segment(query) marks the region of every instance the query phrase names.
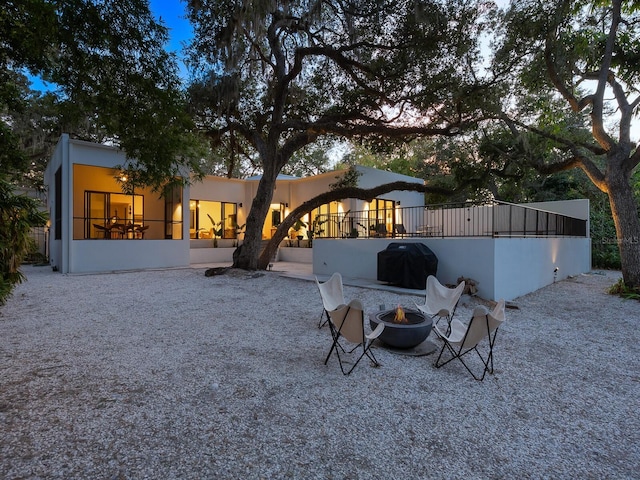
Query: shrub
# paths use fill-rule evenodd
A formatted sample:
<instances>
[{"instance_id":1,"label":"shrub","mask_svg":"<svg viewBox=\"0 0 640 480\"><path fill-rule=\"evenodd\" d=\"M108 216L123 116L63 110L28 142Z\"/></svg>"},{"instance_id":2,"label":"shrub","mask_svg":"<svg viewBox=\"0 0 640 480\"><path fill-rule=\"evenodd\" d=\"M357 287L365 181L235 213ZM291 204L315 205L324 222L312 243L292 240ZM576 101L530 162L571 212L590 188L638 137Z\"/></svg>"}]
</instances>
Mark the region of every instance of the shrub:
<instances>
[{"instance_id":1,"label":"shrub","mask_svg":"<svg viewBox=\"0 0 640 480\"><path fill-rule=\"evenodd\" d=\"M11 294L16 284L20 283L25 279L19 268L25 257L29 252L32 244L32 240L30 235L32 227L43 226L46 222L46 215L38 209L38 201L22 195L15 195L11 184L0 176L0 305L4 305Z\"/></svg>"},{"instance_id":2,"label":"shrub","mask_svg":"<svg viewBox=\"0 0 640 480\"><path fill-rule=\"evenodd\" d=\"M631 299L640 300L640 287L629 287L624 283L623 279L619 279L616 283L609 288L608 293L613 295L617 295L627 299Z\"/></svg>"}]
</instances>

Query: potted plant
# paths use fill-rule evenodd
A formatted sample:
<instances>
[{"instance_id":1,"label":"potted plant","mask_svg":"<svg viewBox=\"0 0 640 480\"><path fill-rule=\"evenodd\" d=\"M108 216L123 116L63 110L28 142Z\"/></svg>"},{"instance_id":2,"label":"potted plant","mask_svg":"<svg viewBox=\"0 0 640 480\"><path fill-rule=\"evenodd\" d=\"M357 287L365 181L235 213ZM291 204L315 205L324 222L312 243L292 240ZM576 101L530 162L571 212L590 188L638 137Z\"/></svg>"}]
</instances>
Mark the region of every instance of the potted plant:
<instances>
[{"instance_id":1,"label":"potted plant","mask_svg":"<svg viewBox=\"0 0 640 480\"><path fill-rule=\"evenodd\" d=\"M221 237L223 232L223 223L224 219L218 222L215 222L213 218L208 214L207 215L207 216L210 220L212 224L213 228L212 230L213 234L213 246L215 249L218 245L218 237Z\"/></svg>"},{"instance_id":2,"label":"potted plant","mask_svg":"<svg viewBox=\"0 0 640 480\"><path fill-rule=\"evenodd\" d=\"M312 223L312 228L307 230L307 236L309 240L308 245L311 249L312 246L313 238L318 235L324 232L324 229L321 228L322 224L323 224L328 220L319 220L315 219Z\"/></svg>"},{"instance_id":3,"label":"potted plant","mask_svg":"<svg viewBox=\"0 0 640 480\"><path fill-rule=\"evenodd\" d=\"M306 223L299 219L297 219L295 224L291 227L291 229L298 240L302 240L304 238L301 232L303 228L304 228L308 225Z\"/></svg>"}]
</instances>

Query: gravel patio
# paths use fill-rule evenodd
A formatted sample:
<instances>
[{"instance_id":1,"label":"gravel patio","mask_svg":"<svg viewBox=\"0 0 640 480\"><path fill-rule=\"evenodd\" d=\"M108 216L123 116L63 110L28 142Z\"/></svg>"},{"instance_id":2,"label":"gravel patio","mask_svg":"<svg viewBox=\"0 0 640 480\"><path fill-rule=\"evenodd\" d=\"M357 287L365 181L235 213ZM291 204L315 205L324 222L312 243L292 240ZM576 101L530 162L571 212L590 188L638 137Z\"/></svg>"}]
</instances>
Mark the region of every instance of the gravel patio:
<instances>
[{"instance_id":1,"label":"gravel patio","mask_svg":"<svg viewBox=\"0 0 640 480\"><path fill-rule=\"evenodd\" d=\"M457 362L435 370L435 355L408 357L377 347L374 353L383 366L374 369L364 359L350 376L342 376L335 356L323 364L331 342L328 328L316 328L322 305L314 282L284 277L277 271L254 274L233 270L223 276L205 277L203 268L88 275L61 275L44 266L24 268L27 278L0 312L0 477L7 479L509 479L631 479L640 476L640 363L638 352L640 303L607 295L605 290L620 277L619 272L595 272L564 280L517 299L497 337L494 374L477 383ZM372 312L381 303L411 305L422 298L389 291L345 286L346 299L359 298ZM477 300L465 299L456 317L467 318Z\"/></svg>"}]
</instances>

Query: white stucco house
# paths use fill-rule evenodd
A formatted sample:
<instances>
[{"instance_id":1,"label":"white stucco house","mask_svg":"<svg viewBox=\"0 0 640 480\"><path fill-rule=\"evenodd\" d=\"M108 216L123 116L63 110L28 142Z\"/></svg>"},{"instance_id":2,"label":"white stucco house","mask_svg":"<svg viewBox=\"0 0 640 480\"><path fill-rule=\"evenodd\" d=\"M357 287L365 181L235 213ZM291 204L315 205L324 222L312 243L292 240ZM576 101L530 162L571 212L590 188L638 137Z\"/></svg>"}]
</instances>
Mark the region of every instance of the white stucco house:
<instances>
[{"instance_id":1,"label":"white stucco house","mask_svg":"<svg viewBox=\"0 0 640 480\"><path fill-rule=\"evenodd\" d=\"M321 206L303 218L304 225L281 244L279 259L312 263L314 274L321 276L339 272L344 276L376 280L376 255L391 242L421 242L438 257L438 279L443 283L455 283L460 275L479 281L479 294L484 298L509 300L571 275L576 275L591 270L588 200L522 205L498 203L489 205L425 206L423 194L416 192L396 191L370 201L348 199ZM63 273L81 273L176 267L218 262L231 262L233 250L242 239L242 230L260 178L234 179L211 177L161 194L132 184L116 166L125 164L127 156L116 148L72 139L63 134L46 169L47 203L50 216L49 252L51 267ZM345 171L336 171L305 178L279 176L268 216L263 226L263 239L270 239L279 223L299 204L329 189ZM365 167L357 167L360 174L358 186L368 188L396 181L423 183L421 179ZM313 248L307 248L313 235Z\"/></svg>"},{"instance_id":2,"label":"white stucco house","mask_svg":"<svg viewBox=\"0 0 640 480\"><path fill-rule=\"evenodd\" d=\"M47 202L51 220L50 245L51 266L64 273L97 272L152 268L180 267L196 263L231 261L232 251L242 237L241 232L260 178L232 179L209 176L188 186L161 193L129 184L125 194L122 187L129 182L116 167L126 163L126 155L116 148L72 139L63 134L45 171L45 183L48 188ZM278 224L292 209L316 195L326 191L345 171L335 171L307 178L280 176L263 230L263 239L270 239ZM371 202L372 212L391 212L396 205L421 206L424 202L422 193L398 191ZM366 188L399 180L423 184L421 179L365 167L356 167L360 170L359 186ZM305 218L305 224L310 226L316 216L369 208L368 202L349 199L323 206ZM298 233L308 243L308 229L305 225Z\"/></svg>"}]
</instances>

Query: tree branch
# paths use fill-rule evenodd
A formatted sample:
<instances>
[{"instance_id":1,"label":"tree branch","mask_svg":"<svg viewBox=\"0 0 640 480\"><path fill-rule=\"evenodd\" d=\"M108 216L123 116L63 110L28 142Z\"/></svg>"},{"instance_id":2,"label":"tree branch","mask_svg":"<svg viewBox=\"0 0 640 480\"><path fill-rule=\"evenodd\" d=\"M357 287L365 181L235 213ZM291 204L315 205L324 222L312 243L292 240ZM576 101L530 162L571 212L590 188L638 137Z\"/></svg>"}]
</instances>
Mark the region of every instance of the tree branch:
<instances>
[{"instance_id":1,"label":"tree branch","mask_svg":"<svg viewBox=\"0 0 640 480\"><path fill-rule=\"evenodd\" d=\"M559 76L554 63L551 46L554 39L553 40L550 33L545 41L544 57L548 75L551 81L554 86L562 96L569 104L574 111L579 112L583 110L588 105L592 103L593 100L590 95L580 100L578 100L571 92Z\"/></svg>"},{"instance_id":2,"label":"tree branch","mask_svg":"<svg viewBox=\"0 0 640 480\"><path fill-rule=\"evenodd\" d=\"M558 136L511 118L504 114L499 118L501 118L509 127L513 134L517 134L516 125L543 137L551 140L565 147L577 156L582 156L578 148L583 148L596 155L605 155L608 151L598 145L592 144L578 143L570 141L565 138Z\"/></svg>"},{"instance_id":3,"label":"tree branch","mask_svg":"<svg viewBox=\"0 0 640 480\"><path fill-rule=\"evenodd\" d=\"M621 17L621 0L612 0L612 18L601 65L596 91L594 95L593 108L591 114L593 136L599 144L603 146L607 151L614 147L614 142L605 131L603 118L604 110L604 97L606 86L608 81L611 64L616 38L616 34Z\"/></svg>"},{"instance_id":4,"label":"tree branch","mask_svg":"<svg viewBox=\"0 0 640 480\"><path fill-rule=\"evenodd\" d=\"M379 196L394 191L412 191L445 195L456 193L452 190L427 186L421 183L412 183L399 181L382 185L369 189L364 189L356 187L345 187L323 193L305 202L293 210L282 222L277 228L268 244L261 253L258 262L258 269L265 269L269 263L277 246L287 235L290 229L295 223L299 219L322 205L348 198L370 201Z\"/></svg>"},{"instance_id":5,"label":"tree branch","mask_svg":"<svg viewBox=\"0 0 640 480\"><path fill-rule=\"evenodd\" d=\"M607 192L607 187L605 183L605 176L593 161L580 152L579 147L586 149L597 155L605 155L607 151L594 145L576 144L565 139L509 118L505 114L502 119L506 122L514 136L520 134L514 126L517 125L525 129L563 145L573 154L570 158L550 164L545 164L538 162L528 162L534 169L543 174L552 174L572 169L576 167L580 168L601 191Z\"/></svg>"}]
</instances>

